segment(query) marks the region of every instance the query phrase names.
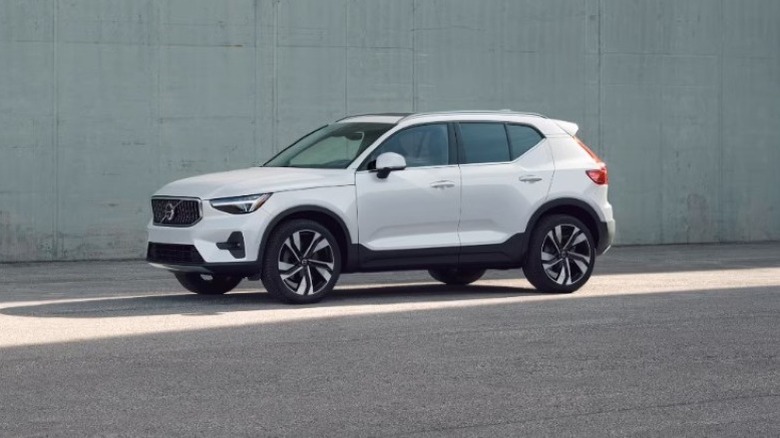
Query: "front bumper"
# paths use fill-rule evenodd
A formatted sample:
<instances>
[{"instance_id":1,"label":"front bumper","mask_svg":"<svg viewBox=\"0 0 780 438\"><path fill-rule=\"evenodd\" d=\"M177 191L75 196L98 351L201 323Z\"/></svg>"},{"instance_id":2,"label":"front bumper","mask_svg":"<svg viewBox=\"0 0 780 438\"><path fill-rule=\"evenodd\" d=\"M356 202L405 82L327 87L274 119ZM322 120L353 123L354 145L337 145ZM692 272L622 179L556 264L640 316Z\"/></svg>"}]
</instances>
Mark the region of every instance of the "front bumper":
<instances>
[{"instance_id":1,"label":"front bumper","mask_svg":"<svg viewBox=\"0 0 780 438\"><path fill-rule=\"evenodd\" d=\"M178 227L160 226L150 222L147 228L148 233L147 260L153 266L177 272L198 272L212 274L243 274L249 276L259 273L259 265L260 244L264 230L268 227L271 218L262 209L245 215L228 214L214 209L205 200L202 204L203 218L190 227Z\"/></svg>"},{"instance_id":2,"label":"front bumper","mask_svg":"<svg viewBox=\"0 0 780 438\"><path fill-rule=\"evenodd\" d=\"M164 263L150 262L150 265L157 268L165 269L172 272L186 272L216 275L229 275L245 277L253 277L260 274L260 265L255 262L231 263L201 264L203 265L181 265Z\"/></svg>"}]
</instances>

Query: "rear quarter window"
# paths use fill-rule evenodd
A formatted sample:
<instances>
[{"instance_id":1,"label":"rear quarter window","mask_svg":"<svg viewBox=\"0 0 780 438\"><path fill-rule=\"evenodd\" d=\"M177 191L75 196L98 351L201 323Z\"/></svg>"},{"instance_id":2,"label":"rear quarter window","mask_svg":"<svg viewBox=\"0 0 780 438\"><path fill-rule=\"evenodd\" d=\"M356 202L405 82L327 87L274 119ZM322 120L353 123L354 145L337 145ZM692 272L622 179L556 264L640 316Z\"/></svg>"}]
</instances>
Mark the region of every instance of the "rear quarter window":
<instances>
[{"instance_id":1,"label":"rear quarter window","mask_svg":"<svg viewBox=\"0 0 780 438\"><path fill-rule=\"evenodd\" d=\"M508 124L506 127L510 143L510 149L511 159L513 160L521 156L540 142L543 138L536 129L529 126L521 125L514 125Z\"/></svg>"}]
</instances>

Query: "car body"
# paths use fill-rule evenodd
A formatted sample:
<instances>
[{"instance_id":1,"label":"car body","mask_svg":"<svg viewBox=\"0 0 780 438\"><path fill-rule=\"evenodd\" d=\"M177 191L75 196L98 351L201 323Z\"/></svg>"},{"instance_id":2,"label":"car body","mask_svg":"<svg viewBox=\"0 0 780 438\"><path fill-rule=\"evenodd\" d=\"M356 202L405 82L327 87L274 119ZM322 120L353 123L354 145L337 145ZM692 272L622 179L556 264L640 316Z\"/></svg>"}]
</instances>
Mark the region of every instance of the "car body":
<instances>
[{"instance_id":1,"label":"car body","mask_svg":"<svg viewBox=\"0 0 780 438\"><path fill-rule=\"evenodd\" d=\"M409 114L375 114L346 117L308 134L262 166L186 178L166 185L152 196L153 218L148 227L148 262L174 272L185 287L199 293L224 293L244 278L262 279L268 291L289 302L314 302L331 290L340 273L428 268L437 280L463 285L486 269L526 269L526 276L541 290L572 291L582 286L592 271L594 258L608 249L614 236L615 224L607 196L608 182L606 165L576 137L577 125L531 113L504 111L462 111ZM307 238L328 240L327 260L318 267L300 267L300 261L306 262L303 246ZM537 258L537 271L548 272L552 253L562 273L549 284L529 273L529 262ZM555 243L567 237L577 241L589 262L573 260ZM536 237L533 232L549 217L566 218L575 229L560 228ZM294 222L310 225L306 232L276 238L281 226ZM296 268L300 287L308 290L292 295L278 285L296 286L295 280L279 279ZM547 247L543 256L532 245ZM561 285L560 275L568 275Z\"/></svg>"}]
</instances>

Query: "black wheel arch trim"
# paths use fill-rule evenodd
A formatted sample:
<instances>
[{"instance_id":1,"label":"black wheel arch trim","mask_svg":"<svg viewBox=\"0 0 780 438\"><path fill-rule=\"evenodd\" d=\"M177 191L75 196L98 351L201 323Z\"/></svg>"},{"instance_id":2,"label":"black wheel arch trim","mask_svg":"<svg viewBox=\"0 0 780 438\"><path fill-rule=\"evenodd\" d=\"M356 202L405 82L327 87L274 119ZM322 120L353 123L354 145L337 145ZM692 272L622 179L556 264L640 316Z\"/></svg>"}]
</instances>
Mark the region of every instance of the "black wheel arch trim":
<instances>
[{"instance_id":1,"label":"black wheel arch trim","mask_svg":"<svg viewBox=\"0 0 780 438\"><path fill-rule=\"evenodd\" d=\"M609 231L608 224L600 218L595 209L585 202L581 200L573 198L556 198L545 203L534 212L529 221L526 228L524 247L528 245L531 233L541 218L546 214L555 209L561 208L572 207L582 210L588 215L591 220L590 224L586 223L592 231L593 237L596 242L595 251L598 256L603 253L611 246L612 237Z\"/></svg>"},{"instance_id":2,"label":"black wheel arch trim","mask_svg":"<svg viewBox=\"0 0 780 438\"><path fill-rule=\"evenodd\" d=\"M264 250L271 233L281 222L295 215L303 213L311 213L324 214L334 221L339 227L344 238L344 242L338 242L339 246L342 251L342 272L351 272L355 269L357 260L357 254L356 245L353 245L349 229L344 221L339 215L328 209L320 206L312 205L301 205L284 210L276 215L270 222L263 233L258 251L257 263L260 263L264 254Z\"/></svg>"}]
</instances>

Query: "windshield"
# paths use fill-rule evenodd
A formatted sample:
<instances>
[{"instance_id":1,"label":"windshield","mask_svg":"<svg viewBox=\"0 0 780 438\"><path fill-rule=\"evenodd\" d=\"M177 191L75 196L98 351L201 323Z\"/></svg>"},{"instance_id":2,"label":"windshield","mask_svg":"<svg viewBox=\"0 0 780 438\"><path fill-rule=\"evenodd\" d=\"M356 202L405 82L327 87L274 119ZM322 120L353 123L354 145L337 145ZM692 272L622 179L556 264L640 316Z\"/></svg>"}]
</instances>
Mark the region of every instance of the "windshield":
<instances>
[{"instance_id":1,"label":"windshield","mask_svg":"<svg viewBox=\"0 0 780 438\"><path fill-rule=\"evenodd\" d=\"M391 124L380 123L335 123L321 128L305 136L264 164L264 167L288 167L309 168L344 169L359 155L382 135L395 125Z\"/></svg>"}]
</instances>

